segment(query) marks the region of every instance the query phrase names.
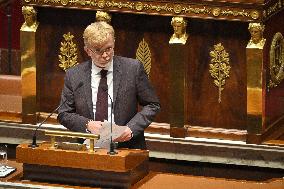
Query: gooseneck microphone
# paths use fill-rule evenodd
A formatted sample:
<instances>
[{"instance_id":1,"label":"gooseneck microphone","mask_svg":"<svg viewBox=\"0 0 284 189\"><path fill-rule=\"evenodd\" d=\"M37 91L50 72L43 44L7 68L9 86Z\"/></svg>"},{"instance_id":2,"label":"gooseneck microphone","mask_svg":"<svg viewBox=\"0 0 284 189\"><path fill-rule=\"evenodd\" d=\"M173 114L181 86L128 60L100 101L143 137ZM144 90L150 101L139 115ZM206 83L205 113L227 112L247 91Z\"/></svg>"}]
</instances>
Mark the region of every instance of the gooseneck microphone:
<instances>
[{"instance_id":1,"label":"gooseneck microphone","mask_svg":"<svg viewBox=\"0 0 284 189\"><path fill-rule=\"evenodd\" d=\"M51 117L57 110L58 112L58 109L62 107L68 100L68 98L66 98L62 103L47 116L38 126L35 130L33 136L32 140L32 144L29 145L29 147L35 148L39 146L37 143L37 130L45 123L47 119ZM82 83L81 81L75 89L74 92L83 85L83 81Z\"/></svg>"},{"instance_id":2,"label":"gooseneck microphone","mask_svg":"<svg viewBox=\"0 0 284 189\"><path fill-rule=\"evenodd\" d=\"M112 136L113 132L112 133L113 129L113 122L112 118L113 112L113 101L111 97L108 92L108 87L106 86L102 86L103 91L107 94L111 102L111 114L110 118L111 116L110 121L110 150L109 148L108 154L113 155L117 154L117 152L115 150L115 144L114 144Z\"/></svg>"}]
</instances>

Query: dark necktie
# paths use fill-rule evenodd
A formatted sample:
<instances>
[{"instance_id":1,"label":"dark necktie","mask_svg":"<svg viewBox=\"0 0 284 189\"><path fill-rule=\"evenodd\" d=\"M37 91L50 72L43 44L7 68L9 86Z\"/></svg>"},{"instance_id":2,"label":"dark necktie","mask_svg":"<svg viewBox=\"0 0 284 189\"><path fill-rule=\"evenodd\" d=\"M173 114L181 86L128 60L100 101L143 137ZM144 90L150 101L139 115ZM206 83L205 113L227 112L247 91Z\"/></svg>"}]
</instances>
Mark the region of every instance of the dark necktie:
<instances>
[{"instance_id":1,"label":"dark necktie","mask_svg":"<svg viewBox=\"0 0 284 189\"><path fill-rule=\"evenodd\" d=\"M98 88L97 98L96 107L95 120L98 121L102 121L107 120L108 114L108 96L107 92L108 88L107 83L107 77L106 77L108 70L103 70L103 69L100 71L101 77Z\"/></svg>"}]
</instances>

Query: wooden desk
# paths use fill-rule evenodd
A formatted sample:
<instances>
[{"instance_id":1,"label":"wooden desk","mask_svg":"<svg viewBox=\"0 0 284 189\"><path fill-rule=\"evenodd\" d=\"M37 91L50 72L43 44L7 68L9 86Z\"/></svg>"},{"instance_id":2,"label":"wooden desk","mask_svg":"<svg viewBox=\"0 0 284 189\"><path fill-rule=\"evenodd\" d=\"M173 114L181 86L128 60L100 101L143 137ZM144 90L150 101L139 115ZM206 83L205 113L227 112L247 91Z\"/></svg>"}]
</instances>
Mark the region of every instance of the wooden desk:
<instances>
[{"instance_id":1,"label":"wooden desk","mask_svg":"<svg viewBox=\"0 0 284 189\"><path fill-rule=\"evenodd\" d=\"M14 160L9 160L8 162L8 166L11 166L16 168L16 171L12 173L6 177L2 178L0 178L0 182L7 182L23 184L28 184L44 186L62 187L68 187L76 189L93 189L96 187L92 187L74 186L70 186L59 184L54 184L42 182L37 182L26 180L22 180L23 172L23 165L22 163L18 163Z\"/></svg>"},{"instance_id":2,"label":"wooden desk","mask_svg":"<svg viewBox=\"0 0 284 189\"><path fill-rule=\"evenodd\" d=\"M29 147L29 144L21 144L17 146L16 152L17 162L23 163L23 179L41 182L63 183L73 185L96 186L111 188L115 187L124 188L129 188L148 174L148 162L149 152L146 150L124 149L118 149L116 155L109 155L107 149L96 149L96 151L92 151L84 150L80 151L72 150L66 150L55 148L49 143L42 143L36 148Z\"/></svg>"},{"instance_id":3,"label":"wooden desk","mask_svg":"<svg viewBox=\"0 0 284 189\"><path fill-rule=\"evenodd\" d=\"M0 179L1 182L12 182L16 180L19 180L23 175L23 168L22 163L18 163L14 160L8 160L8 166L15 167L16 169L16 171L8 175L7 177L1 178Z\"/></svg>"}]
</instances>

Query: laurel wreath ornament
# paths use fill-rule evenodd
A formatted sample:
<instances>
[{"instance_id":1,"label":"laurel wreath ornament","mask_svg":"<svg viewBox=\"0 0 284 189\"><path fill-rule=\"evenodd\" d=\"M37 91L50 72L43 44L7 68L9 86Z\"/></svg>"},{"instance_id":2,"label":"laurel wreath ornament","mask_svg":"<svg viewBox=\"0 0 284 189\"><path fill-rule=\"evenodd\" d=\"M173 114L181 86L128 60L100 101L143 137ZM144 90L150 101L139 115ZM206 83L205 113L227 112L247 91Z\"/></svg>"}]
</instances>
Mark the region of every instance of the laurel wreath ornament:
<instances>
[{"instance_id":1,"label":"laurel wreath ornament","mask_svg":"<svg viewBox=\"0 0 284 189\"><path fill-rule=\"evenodd\" d=\"M74 36L69 32L68 33L63 35L64 40L62 43L61 41L60 54L58 55L59 59L59 63L60 61L59 67L63 69L65 71L69 68L74 66L78 64L77 58L78 60L77 51L77 46L73 41Z\"/></svg>"},{"instance_id":2,"label":"laurel wreath ornament","mask_svg":"<svg viewBox=\"0 0 284 189\"><path fill-rule=\"evenodd\" d=\"M225 79L229 77L230 70L231 68L229 64L229 55L225 50L221 43L214 45L214 50L210 52L211 60L211 64L209 64L210 68L209 71L211 75L214 79L214 83L218 88L219 97L218 98L218 102L221 103L221 94L223 89L224 91Z\"/></svg>"}]
</instances>

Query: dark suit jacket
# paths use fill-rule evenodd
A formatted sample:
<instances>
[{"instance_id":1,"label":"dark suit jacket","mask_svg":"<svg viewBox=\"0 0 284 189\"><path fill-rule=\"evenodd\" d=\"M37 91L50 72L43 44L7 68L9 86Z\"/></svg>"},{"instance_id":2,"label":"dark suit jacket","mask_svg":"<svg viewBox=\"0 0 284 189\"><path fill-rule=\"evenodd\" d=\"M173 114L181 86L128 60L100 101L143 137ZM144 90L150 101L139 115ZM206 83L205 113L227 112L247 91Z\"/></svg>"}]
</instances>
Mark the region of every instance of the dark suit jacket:
<instances>
[{"instance_id":1,"label":"dark suit jacket","mask_svg":"<svg viewBox=\"0 0 284 189\"><path fill-rule=\"evenodd\" d=\"M153 120L160 107L159 101L149 81L142 64L138 60L118 56L114 56L113 63L113 93L114 115L114 120L117 125L127 125L132 131L133 137L129 142L119 143L119 147L135 148L146 149L144 134L144 130ZM58 111L58 119L61 124L70 130L80 132L86 132L86 124L90 119L94 119L91 86L91 61L87 61L71 68L67 70L61 98L61 103L68 99L61 107ZM142 107L138 113L138 105L139 103Z\"/></svg>"}]
</instances>

